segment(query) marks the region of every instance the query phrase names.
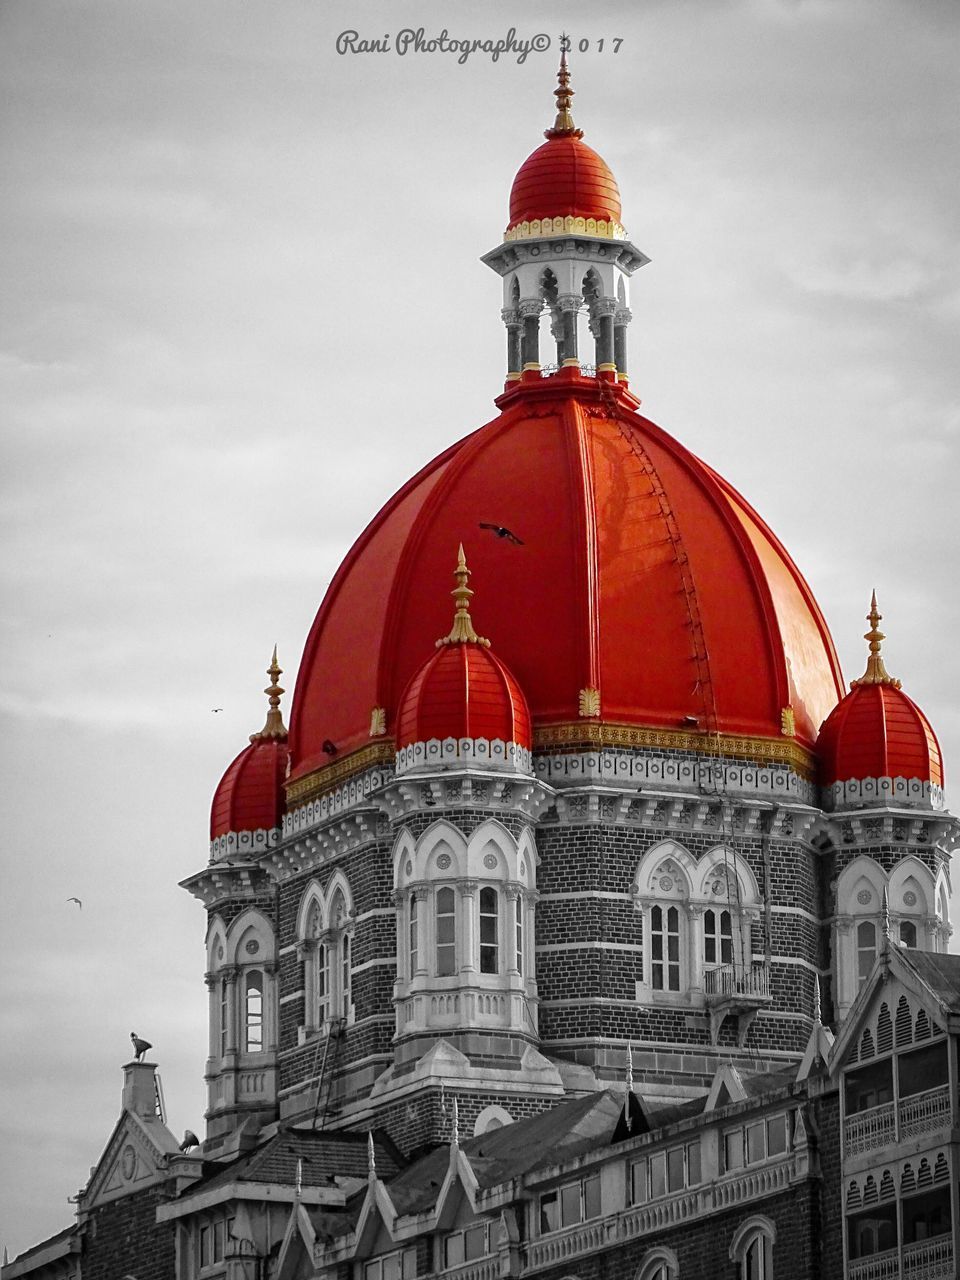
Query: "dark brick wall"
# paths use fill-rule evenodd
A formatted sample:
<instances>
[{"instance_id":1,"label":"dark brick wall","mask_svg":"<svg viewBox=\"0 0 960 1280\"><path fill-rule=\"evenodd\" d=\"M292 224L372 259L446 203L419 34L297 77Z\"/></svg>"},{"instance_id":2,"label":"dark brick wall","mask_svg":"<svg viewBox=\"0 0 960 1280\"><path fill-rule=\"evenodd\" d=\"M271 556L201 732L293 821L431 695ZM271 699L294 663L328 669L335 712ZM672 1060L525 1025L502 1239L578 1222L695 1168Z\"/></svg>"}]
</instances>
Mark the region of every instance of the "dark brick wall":
<instances>
[{"instance_id":1,"label":"dark brick wall","mask_svg":"<svg viewBox=\"0 0 960 1280\"><path fill-rule=\"evenodd\" d=\"M156 1224L156 1207L166 1199L166 1189L160 1185L105 1204L93 1210L84 1228L81 1268L85 1280L119 1280L127 1274L136 1276L138 1280L175 1280L174 1226L169 1223Z\"/></svg>"}]
</instances>

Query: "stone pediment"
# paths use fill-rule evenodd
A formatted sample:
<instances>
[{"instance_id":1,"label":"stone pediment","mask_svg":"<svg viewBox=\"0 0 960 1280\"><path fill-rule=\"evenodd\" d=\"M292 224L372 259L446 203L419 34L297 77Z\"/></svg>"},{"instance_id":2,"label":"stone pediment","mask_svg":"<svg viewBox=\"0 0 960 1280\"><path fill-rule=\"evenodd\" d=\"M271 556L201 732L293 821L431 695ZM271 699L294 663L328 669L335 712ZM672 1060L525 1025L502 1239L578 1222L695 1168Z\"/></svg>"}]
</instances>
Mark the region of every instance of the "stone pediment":
<instances>
[{"instance_id":1,"label":"stone pediment","mask_svg":"<svg viewBox=\"0 0 960 1280\"><path fill-rule=\"evenodd\" d=\"M83 1210L88 1211L102 1204L140 1191L164 1179L167 1175L168 1156L179 1152L178 1144L171 1133L160 1120L145 1121L131 1112L123 1112L92 1175L82 1200Z\"/></svg>"}]
</instances>

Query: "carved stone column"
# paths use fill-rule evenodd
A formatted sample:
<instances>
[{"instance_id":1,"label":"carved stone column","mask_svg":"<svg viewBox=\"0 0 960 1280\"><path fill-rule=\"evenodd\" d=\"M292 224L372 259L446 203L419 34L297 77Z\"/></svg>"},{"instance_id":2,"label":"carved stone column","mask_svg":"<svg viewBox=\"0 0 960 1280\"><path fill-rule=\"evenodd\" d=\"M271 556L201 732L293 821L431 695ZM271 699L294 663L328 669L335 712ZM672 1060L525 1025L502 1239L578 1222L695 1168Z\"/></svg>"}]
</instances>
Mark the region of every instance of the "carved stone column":
<instances>
[{"instance_id":1,"label":"carved stone column","mask_svg":"<svg viewBox=\"0 0 960 1280\"><path fill-rule=\"evenodd\" d=\"M577 319L584 300L577 294L564 294L559 296L557 305L562 329L561 348L558 352L558 361L562 366L579 368Z\"/></svg>"},{"instance_id":2,"label":"carved stone column","mask_svg":"<svg viewBox=\"0 0 960 1280\"><path fill-rule=\"evenodd\" d=\"M619 308L614 315L614 358L618 373L626 375L627 371L627 348L626 343L627 327L632 318L632 314L628 308Z\"/></svg>"},{"instance_id":3,"label":"carved stone column","mask_svg":"<svg viewBox=\"0 0 960 1280\"><path fill-rule=\"evenodd\" d=\"M500 312L506 328L507 338L507 380L516 380L520 377L522 366L521 341L522 327L520 311L515 308L505 308Z\"/></svg>"},{"instance_id":4,"label":"carved stone column","mask_svg":"<svg viewBox=\"0 0 960 1280\"><path fill-rule=\"evenodd\" d=\"M460 969L472 973L476 972L475 952L477 940L476 899L479 882L470 880L460 882L460 902L462 933L462 947L460 961Z\"/></svg>"},{"instance_id":5,"label":"carved stone column","mask_svg":"<svg viewBox=\"0 0 960 1280\"><path fill-rule=\"evenodd\" d=\"M591 328L596 344L596 360L597 372L613 372L617 369L614 360L614 314L616 310L616 301L608 298L599 298L590 306Z\"/></svg>"},{"instance_id":6,"label":"carved stone column","mask_svg":"<svg viewBox=\"0 0 960 1280\"><path fill-rule=\"evenodd\" d=\"M539 346L539 334L540 316L543 306L542 300L537 299L526 299L520 301L520 311L523 327L522 350L522 371L538 371L540 367Z\"/></svg>"}]
</instances>

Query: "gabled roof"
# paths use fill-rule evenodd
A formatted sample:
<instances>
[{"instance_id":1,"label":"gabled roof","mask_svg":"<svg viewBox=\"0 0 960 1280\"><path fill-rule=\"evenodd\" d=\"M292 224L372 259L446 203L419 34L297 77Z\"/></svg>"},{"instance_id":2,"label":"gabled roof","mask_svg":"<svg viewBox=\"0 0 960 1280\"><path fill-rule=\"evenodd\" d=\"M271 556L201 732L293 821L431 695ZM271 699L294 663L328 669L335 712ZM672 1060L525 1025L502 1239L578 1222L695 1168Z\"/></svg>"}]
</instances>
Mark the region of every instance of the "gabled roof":
<instances>
[{"instance_id":1,"label":"gabled roof","mask_svg":"<svg viewBox=\"0 0 960 1280\"><path fill-rule=\"evenodd\" d=\"M225 1166L217 1165L214 1173L200 1184L190 1188L189 1194L239 1182L293 1186L296 1182L298 1161L302 1161L301 1172L302 1186L309 1187L343 1185L335 1179L356 1179L366 1181L368 1170L368 1141L365 1133L317 1132L306 1129L291 1129L278 1132L254 1149ZM386 1179L398 1172L404 1164L403 1157L386 1134L378 1131L374 1138L375 1156L378 1169Z\"/></svg>"},{"instance_id":2,"label":"gabled roof","mask_svg":"<svg viewBox=\"0 0 960 1280\"><path fill-rule=\"evenodd\" d=\"M920 1000L932 1018L952 1031L960 1031L960 956L919 951L895 946L888 939L869 979L861 989L846 1019L840 1028L830 1059L830 1071L835 1072L842 1066L854 1046L858 1043L864 1024L876 1004L882 989L893 979L897 980Z\"/></svg>"}]
</instances>

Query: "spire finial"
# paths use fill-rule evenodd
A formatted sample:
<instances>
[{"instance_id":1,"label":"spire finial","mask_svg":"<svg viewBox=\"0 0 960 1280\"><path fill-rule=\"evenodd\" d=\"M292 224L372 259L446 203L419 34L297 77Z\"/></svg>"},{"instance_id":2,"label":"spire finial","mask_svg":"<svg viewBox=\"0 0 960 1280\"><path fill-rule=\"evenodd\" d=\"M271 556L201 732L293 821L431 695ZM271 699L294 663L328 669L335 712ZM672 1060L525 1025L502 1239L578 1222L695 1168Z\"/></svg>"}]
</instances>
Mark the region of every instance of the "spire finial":
<instances>
[{"instance_id":1,"label":"spire finial","mask_svg":"<svg viewBox=\"0 0 960 1280\"><path fill-rule=\"evenodd\" d=\"M303 1163L302 1158L298 1158L296 1168L295 1191L296 1198L299 1202L302 1192Z\"/></svg>"},{"instance_id":2,"label":"spire finial","mask_svg":"<svg viewBox=\"0 0 960 1280\"><path fill-rule=\"evenodd\" d=\"M451 1132L451 1146L455 1149L459 1147L459 1112L457 1095L453 1097L452 1109Z\"/></svg>"},{"instance_id":3,"label":"spire finial","mask_svg":"<svg viewBox=\"0 0 960 1280\"><path fill-rule=\"evenodd\" d=\"M882 617L877 608L876 591L872 593L870 612L866 615L871 629L863 635L869 645L869 652L865 674L858 679L851 681L851 689L859 685L874 684L887 684L899 689L902 683L890 676L885 667L881 654L881 643L886 636L878 630L878 624Z\"/></svg>"},{"instance_id":4,"label":"spire finial","mask_svg":"<svg viewBox=\"0 0 960 1280\"><path fill-rule=\"evenodd\" d=\"M374 1139L372 1130L368 1130L367 1154L368 1156L368 1178L373 1181L377 1176L376 1172L375 1149Z\"/></svg>"},{"instance_id":5,"label":"spire finial","mask_svg":"<svg viewBox=\"0 0 960 1280\"><path fill-rule=\"evenodd\" d=\"M881 929L885 945L889 943L890 935L890 926L889 903L887 890L884 886L882 902L881 919Z\"/></svg>"},{"instance_id":6,"label":"spire finial","mask_svg":"<svg viewBox=\"0 0 960 1280\"><path fill-rule=\"evenodd\" d=\"M436 643L437 647L460 643L474 643L489 647L489 640L479 636L474 629L469 610L470 600L474 593L467 584L471 572L467 567L462 542L458 549L458 562L454 574L457 584L451 593L456 603L456 609L453 625L449 635L440 639Z\"/></svg>"},{"instance_id":7,"label":"spire finial","mask_svg":"<svg viewBox=\"0 0 960 1280\"><path fill-rule=\"evenodd\" d=\"M280 706L280 699L285 690L277 683L282 671L278 664L276 644L273 650L271 665L266 669L272 683L263 690L268 695L269 707L264 727L260 732L251 735L250 742L273 738L283 740L287 739L287 730L283 722Z\"/></svg>"},{"instance_id":8,"label":"spire finial","mask_svg":"<svg viewBox=\"0 0 960 1280\"><path fill-rule=\"evenodd\" d=\"M630 1098L633 1092L634 1085L633 1070L633 1058L632 1041L628 1041L626 1069L626 1085L624 1103L624 1120L629 1126L630 1120Z\"/></svg>"},{"instance_id":9,"label":"spire finial","mask_svg":"<svg viewBox=\"0 0 960 1280\"><path fill-rule=\"evenodd\" d=\"M549 139L564 137L582 138L584 132L576 128L570 111L571 102L574 92L570 87L570 76L566 59L566 54L570 41L565 32L560 38L561 56L558 74L558 87L554 92L557 102L557 115L553 127L545 131L545 136Z\"/></svg>"},{"instance_id":10,"label":"spire finial","mask_svg":"<svg viewBox=\"0 0 960 1280\"><path fill-rule=\"evenodd\" d=\"M814 1001L814 1022L816 1027L822 1025L821 994L820 978L819 974L815 974Z\"/></svg>"}]
</instances>

